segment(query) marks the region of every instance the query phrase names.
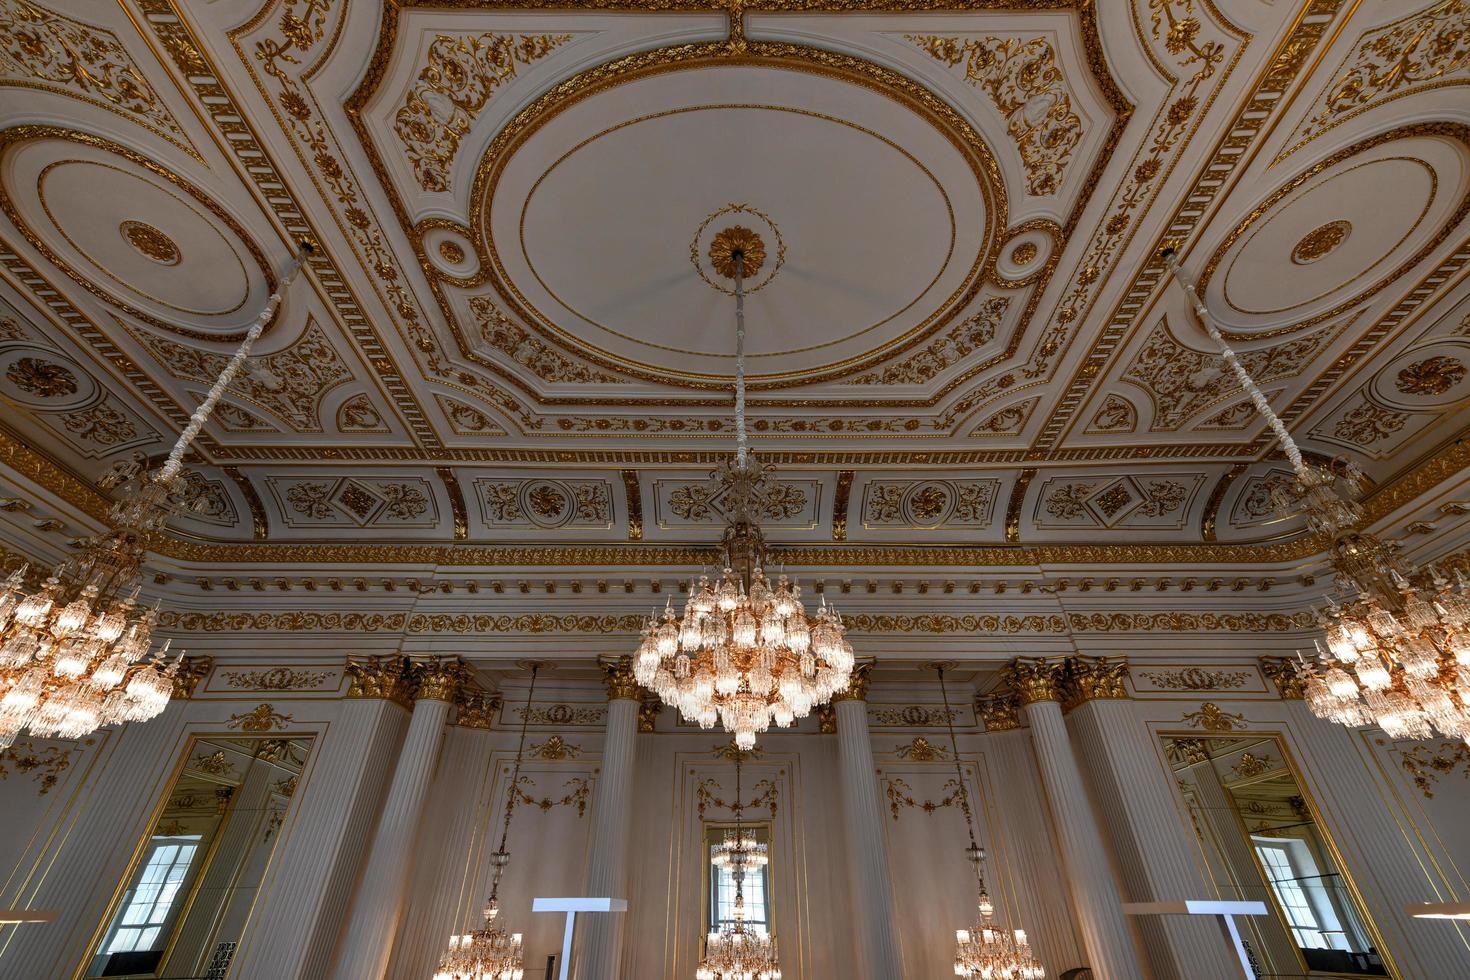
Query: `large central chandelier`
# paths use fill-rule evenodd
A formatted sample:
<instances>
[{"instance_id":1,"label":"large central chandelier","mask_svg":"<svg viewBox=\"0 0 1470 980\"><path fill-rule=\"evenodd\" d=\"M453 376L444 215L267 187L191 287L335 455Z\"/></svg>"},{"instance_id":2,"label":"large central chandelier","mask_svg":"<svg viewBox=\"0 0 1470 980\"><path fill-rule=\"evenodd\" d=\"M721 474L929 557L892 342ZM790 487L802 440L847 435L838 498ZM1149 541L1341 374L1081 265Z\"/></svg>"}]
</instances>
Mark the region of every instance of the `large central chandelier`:
<instances>
[{"instance_id":1,"label":"large central chandelier","mask_svg":"<svg viewBox=\"0 0 1470 980\"><path fill-rule=\"evenodd\" d=\"M774 724L784 729L847 686L855 659L840 618L823 600L814 617L807 616L798 587L783 574L773 581L765 575L766 549L759 522L771 470L748 449L745 414L744 313L745 278L755 273L764 259L764 246L758 234L737 225L714 236L709 253L716 272L734 279L736 336L735 455L712 474L726 521L722 542L727 565L717 583L702 575L691 587L682 616L676 616L671 601L662 614L646 621L634 665L637 681L706 730L720 722L742 751L754 747L756 736Z\"/></svg>"},{"instance_id":2,"label":"large central chandelier","mask_svg":"<svg viewBox=\"0 0 1470 980\"><path fill-rule=\"evenodd\" d=\"M985 883L984 871L985 851L977 844L974 829L974 819L960 762L956 737L944 679L946 664L936 663L951 747L959 804L966 819L969 841L965 854L972 864L977 882L977 917L970 929L956 929L954 968L955 976L988 980L1042 980L1046 975L1045 969L1034 957L1024 930L1019 928L1009 931L996 923L994 906Z\"/></svg>"},{"instance_id":3,"label":"large central chandelier","mask_svg":"<svg viewBox=\"0 0 1470 980\"><path fill-rule=\"evenodd\" d=\"M747 874L765 867L768 862L767 847L742 830L741 762L745 753L737 747L735 751L736 791L733 809L736 819L736 830L712 850L711 863L717 869L729 871L735 884L733 923L709 932L706 938L705 954L695 973L696 980L781 980L776 940L768 931L764 933L748 930L745 923L744 882Z\"/></svg>"},{"instance_id":4,"label":"large central chandelier","mask_svg":"<svg viewBox=\"0 0 1470 980\"><path fill-rule=\"evenodd\" d=\"M1341 481L1353 492L1361 486L1362 474L1345 460L1338 468L1308 465L1286 427L1230 349L1171 249L1162 254L1166 265L1188 295L1198 317L1256 407L1274 431L1295 473L1292 484L1276 495L1279 508L1304 512L1310 531L1331 538L1331 561L1337 586L1347 597L1341 602L1331 600L1319 619L1326 638L1316 640L1317 655L1312 663L1302 658L1297 666L1310 710L1317 716L1349 727L1374 724L1393 738L1425 739L1436 734L1470 740L1470 585L1461 575L1453 585L1433 568L1413 569L1393 548L1362 527L1365 518L1358 504L1337 491Z\"/></svg>"},{"instance_id":5,"label":"large central chandelier","mask_svg":"<svg viewBox=\"0 0 1470 980\"><path fill-rule=\"evenodd\" d=\"M541 664L532 661L530 680L515 761L507 791L501 838L498 849L491 854L493 873L490 896L483 911L481 928L464 934L452 935L433 976L433 980L523 980L523 934L506 932L499 920L498 887L510 859L507 845L510 826L518 795L520 775L536 680Z\"/></svg>"},{"instance_id":6,"label":"large central chandelier","mask_svg":"<svg viewBox=\"0 0 1470 980\"><path fill-rule=\"evenodd\" d=\"M188 483L183 470L184 457L281 302L284 292L299 272L310 247L305 244L286 273L157 471L147 474L142 462L123 463L98 482L103 490L123 489L110 514L109 529L82 541L80 554L55 566L36 591L27 591L24 565L0 584L0 749L10 746L23 730L35 737L79 738L106 724L150 720L167 706L183 655L169 661L167 643L150 657L157 610L139 602L141 568L150 536L164 529L169 515L187 499Z\"/></svg>"}]
</instances>

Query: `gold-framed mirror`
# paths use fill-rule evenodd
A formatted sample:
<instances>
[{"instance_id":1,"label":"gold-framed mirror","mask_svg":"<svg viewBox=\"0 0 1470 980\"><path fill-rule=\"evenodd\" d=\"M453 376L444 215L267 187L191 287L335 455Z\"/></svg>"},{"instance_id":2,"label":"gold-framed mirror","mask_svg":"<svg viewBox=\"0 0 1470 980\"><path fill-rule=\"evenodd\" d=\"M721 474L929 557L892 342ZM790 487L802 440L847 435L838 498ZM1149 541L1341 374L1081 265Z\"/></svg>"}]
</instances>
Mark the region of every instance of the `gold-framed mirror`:
<instances>
[{"instance_id":1,"label":"gold-framed mirror","mask_svg":"<svg viewBox=\"0 0 1470 980\"><path fill-rule=\"evenodd\" d=\"M1264 902L1272 915L1239 918L1247 951L1260 977L1282 978L1396 976L1378 935L1282 739L1268 732L1227 735L1165 734L1160 738L1219 899Z\"/></svg>"},{"instance_id":2,"label":"gold-framed mirror","mask_svg":"<svg viewBox=\"0 0 1470 980\"><path fill-rule=\"evenodd\" d=\"M81 978L224 978L252 913L313 743L313 736L245 737L230 735L200 735L189 738L148 831L140 843L76 975Z\"/></svg>"}]
</instances>

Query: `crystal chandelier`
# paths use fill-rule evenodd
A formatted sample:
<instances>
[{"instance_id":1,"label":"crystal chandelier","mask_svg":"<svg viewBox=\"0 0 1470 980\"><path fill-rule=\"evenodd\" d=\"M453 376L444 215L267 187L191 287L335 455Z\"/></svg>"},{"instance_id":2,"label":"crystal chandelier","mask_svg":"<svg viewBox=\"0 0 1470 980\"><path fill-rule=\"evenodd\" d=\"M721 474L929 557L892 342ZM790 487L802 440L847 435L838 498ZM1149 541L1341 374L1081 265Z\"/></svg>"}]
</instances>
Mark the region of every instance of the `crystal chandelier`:
<instances>
[{"instance_id":1,"label":"crystal chandelier","mask_svg":"<svg viewBox=\"0 0 1470 980\"><path fill-rule=\"evenodd\" d=\"M759 526L760 511L770 489L767 479L772 469L747 448L744 359L744 281L764 260L764 247L758 235L737 225L716 235L709 250L716 271L734 279L736 335L735 423L737 438L735 455L712 474L727 521L722 540L727 565L717 583L702 575L691 587L682 617L675 616L671 602L660 617L649 617L635 659L636 680L706 730L720 722L741 750L749 750L768 726L788 727L846 687L855 661L840 616L823 601L813 617L807 616L798 587L782 574L774 582L765 575L765 540Z\"/></svg>"},{"instance_id":2,"label":"crystal chandelier","mask_svg":"<svg viewBox=\"0 0 1470 980\"><path fill-rule=\"evenodd\" d=\"M1348 463L1339 471L1306 464L1292 437L1225 341L1171 249L1161 256L1187 294L1200 320L1254 404L1276 434L1296 476L1291 486L1275 495L1279 508L1303 511L1311 532L1331 538L1331 560L1337 586L1349 595L1341 604L1330 599L1319 619L1326 638L1316 640L1317 655L1311 663L1302 658L1297 666L1309 708L1317 716L1349 727L1374 724L1393 738L1425 739L1437 733L1470 741L1470 586L1462 575L1453 585L1433 568L1413 569L1387 544L1363 528L1362 508L1338 492L1339 480L1356 491L1363 476Z\"/></svg>"},{"instance_id":3,"label":"crystal chandelier","mask_svg":"<svg viewBox=\"0 0 1470 980\"><path fill-rule=\"evenodd\" d=\"M490 896L484 909L482 927L462 935L452 935L433 976L433 980L520 980L524 977L522 933L506 933L498 919L498 890L501 879L510 859L507 847L508 834L516 802L525 744L536 680L541 664L532 661L530 680L515 761L507 792L501 839L498 849L491 854L493 873Z\"/></svg>"},{"instance_id":4,"label":"crystal chandelier","mask_svg":"<svg viewBox=\"0 0 1470 980\"><path fill-rule=\"evenodd\" d=\"M743 885L747 873L765 867L768 862L767 847L742 830L741 766L744 750L735 749L736 790L733 808L736 819L736 830L713 849L711 860L713 867L729 871L735 884L733 923L712 931L706 937L705 953L695 973L696 980L781 980L776 941L773 935L746 930Z\"/></svg>"},{"instance_id":5,"label":"crystal chandelier","mask_svg":"<svg viewBox=\"0 0 1470 980\"><path fill-rule=\"evenodd\" d=\"M150 656L157 611L138 601L142 565L149 537L163 529L176 500L183 499L187 486L183 473L183 458L281 302L284 292L299 272L311 246L304 245L234 354L156 472L147 475L141 462L122 463L98 483L103 490L124 489L110 513L110 529L82 541L80 554L55 566L36 592L26 590L26 566L14 571L0 587L0 748L9 747L23 730L35 737L79 738L104 725L152 719L168 704L183 655L169 662L167 644Z\"/></svg>"},{"instance_id":6,"label":"crystal chandelier","mask_svg":"<svg viewBox=\"0 0 1470 980\"><path fill-rule=\"evenodd\" d=\"M973 866L977 881L978 896L976 921L970 929L957 929L954 968L955 976L991 980L1040 980L1046 976L1045 968L1034 958L1025 931L1019 928L1009 932L995 923L993 906L984 879L985 850L977 844L974 831L974 820L960 763L956 737L944 677L946 664L936 663L950 740L960 807L965 816L969 838L966 854Z\"/></svg>"}]
</instances>

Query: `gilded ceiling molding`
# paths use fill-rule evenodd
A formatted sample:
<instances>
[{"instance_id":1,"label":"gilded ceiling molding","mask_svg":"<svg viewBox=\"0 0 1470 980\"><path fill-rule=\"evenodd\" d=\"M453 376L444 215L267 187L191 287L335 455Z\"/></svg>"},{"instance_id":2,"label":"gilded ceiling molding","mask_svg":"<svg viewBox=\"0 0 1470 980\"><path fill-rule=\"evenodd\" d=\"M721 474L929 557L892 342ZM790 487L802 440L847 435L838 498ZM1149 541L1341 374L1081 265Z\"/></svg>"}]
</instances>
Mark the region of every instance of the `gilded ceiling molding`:
<instances>
[{"instance_id":1,"label":"gilded ceiling molding","mask_svg":"<svg viewBox=\"0 0 1470 980\"><path fill-rule=\"evenodd\" d=\"M171 112L145 78L115 33L84 23L29 0L0 0L0 86L53 92L97 106L140 125L182 149L195 159L203 161Z\"/></svg>"},{"instance_id":2,"label":"gilded ceiling molding","mask_svg":"<svg viewBox=\"0 0 1470 980\"><path fill-rule=\"evenodd\" d=\"M254 183L259 197L291 240L320 242L324 240L306 216L310 211L292 194L292 185L277 168L271 154L250 125L250 115L240 106L192 32L187 14L172 0L135 0L141 15L138 28L151 31L183 82L193 94L198 108L228 138L223 141L241 166L241 174ZM337 320L373 369L409 429L426 449L440 449L442 444L388 350L338 266L320 244L307 261L312 277L337 315ZM388 308L404 318L416 316L418 312L405 295L397 295ZM368 220L365 211L350 212L338 228L351 239L357 226L352 219ZM336 200L331 193L316 185L326 201ZM295 108L311 112L304 104ZM377 263L364 263L370 269Z\"/></svg>"},{"instance_id":3,"label":"gilded ceiling molding","mask_svg":"<svg viewBox=\"0 0 1470 980\"><path fill-rule=\"evenodd\" d=\"M1008 502L1005 520L1005 539L1008 544L1018 544L1020 540L1020 523L1025 499L1028 489L1038 472L1037 468L1027 468L1020 471L1012 488Z\"/></svg>"},{"instance_id":4,"label":"gilded ceiling molding","mask_svg":"<svg viewBox=\"0 0 1470 980\"><path fill-rule=\"evenodd\" d=\"M1435 137L1458 142L1470 152L1470 125L1451 122L1433 121L1413 123L1378 133L1340 149L1293 177L1252 210L1215 249L1199 273L1197 287L1203 294L1220 262L1237 240L1284 198L1324 171L1342 162L1385 144L1416 137ZM1452 214L1446 217L1435 234L1411 255L1376 281L1360 289L1345 300L1324 311L1276 330L1257 332L1243 332L1221 329L1227 340L1253 341L1305 330L1360 305L1403 277L1430 255L1458 228L1470 212L1470 190L1466 190Z\"/></svg>"},{"instance_id":5,"label":"gilded ceiling molding","mask_svg":"<svg viewBox=\"0 0 1470 980\"><path fill-rule=\"evenodd\" d=\"M987 732L993 732L1013 730L1021 728L1019 699L1014 693L992 697L977 697L975 703L975 712Z\"/></svg>"},{"instance_id":6,"label":"gilded ceiling molding","mask_svg":"<svg viewBox=\"0 0 1470 980\"><path fill-rule=\"evenodd\" d=\"M637 471L633 469L623 469L620 474L624 485L628 527L627 534L628 540L633 542L642 541L644 534L644 524L641 488Z\"/></svg>"},{"instance_id":7,"label":"gilded ceiling molding","mask_svg":"<svg viewBox=\"0 0 1470 980\"><path fill-rule=\"evenodd\" d=\"M449 191L451 170L463 136L471 129L477 115L500 88L517 77L518 67L531 65L572 39L572 34L439 34L430 45L423 66L394 117L394 128L421 187L430 192Z\"/></svg>"},{"instance_id":8,"label":"gilded ceiling molding","mask_svg":"<svg viewBox=\"0 0 1470 980\"><path fill-rule=\"evenodd\" d=\"M642 62L649 71L661 70L659 60L710 57L743 64L766 58L805 60L853 66L857 72L877 78L877 86L890 97L912 90L923 94L926 106L945 115L972 146L989 156L983 140L945 103L903 77L862 61L797 46L751 42L744 36L742 19L733 16L731 42L666 49L614 61L577 76L523 111L496 138L484 158L504 152L501 145L513 132L518 139L541 111L542 103L553 104L566 92L566 104L572 104L618 71L636 72ZM1071 0L1025 0L1030 9L1073 11L1078 19L1084 55L1097 86L1115 113L1115 120L1088 176L1082 183L1078 201L1059 231L1057 244L1038 276L1038 284L1005 352L969 368L921 404L932 405L962 383L1013 354L1060 255L1062 245L1085 210L1133 109L1110 73L1098 30L1096 8L1091 2L1077 7ZM430 4L404 2L385 6L377 47L361 84L343 104L370 162L427 271L432 269L363 119L362 110L380 88L395 50L402 7L444 6L437 0ZM984 8L1011 9L1015 0L817 0L802 4L802 11L971 11ZM478 356L465 341L438 277L431 274L428 281L451 329L455 332L462 354L490 368L538 404L545 403L540 393L528 389L521 379ZM596 9L640 11L667 10L732 10L730 3L701 0L596 0ZM507 0L511 8L587 10L584 0ZM791 11L788 0L755 0L738 5L743 12ZM486 6L474 0L446 0L450 5L471 8ZM864 370L872 365L860 363L843 367L848 374ZM925 339L920 330L909 341L910 346ZM756 381L753 388L782 383Z\"/></svg>"},{"instance_id":9,"label":"gilded ceiling molding","mask_svg":"<svg viewBox=\"0 0 1470 980\"><path fill-rule=\"evenodd\" d=\"M468 520L464 495L454 470L448 467L436 467L435 471L443 486L450 503L453 521L453 540L465 540L468 536Z\"/></svg>"},{"instance_id":10,"label":"gilded ceiling molding","mask_svg":"<svg viewBox=\"0 0 1470 980\"><path fill-rule=\"evenodd\" d=\"M1305 684L1297 672L1295 662L1290 658L1277 658L1263 657L1258 659L1259 666L1266 677L1270 679L1282 700L1305 700Z\"/></svg>"},{"instance_id":11,"label":"gilded ceiling molding","mask_svg":"<svg viewBox=\"0 0 1470 980\"><path fill-rule=\"evenodd\" d=\"M1211 543L1217 541L1217 524L1219 510L1228 491L1234 482L1251 467L1246 463L1237 463L1221 476L1212 489L1201 516L1201 537L1204 542Z\"/></svg>"},{"instance_id":12,"label":"gilded ceiling molding","mask_svg":"<svg viewBox=\"0 0 1470 980\"><path fill-rule=\"evenodd\" d=\"M1470 3L1465 0L1442 0L1386 25L1364 32L1332 73L1332 80L1274 162L1278 162L1327 132L1368 111L1406 97L1444 87L1470 85Z\"/></svg>"},{"instance_id":13,"label":"gilded ceiling molding","mask_svg":"<svg viewBox=\"0 0 1470 980\"><path fill-rule=\"evenodd\" d=\"M1222 192L1231 185L1230 177L1250 155L1249 148L1275 121L1275 109L1285 104L1287 95L1348 0L1309 0L1292 28L1280 41L1254 85L1229 122L1219 127L1220 137L1197 171L1188 189L1173 196L1179 202L1147 254L1155 257L1165 242L1179 243L1192 234ZM1047 452L1058 444L1071 418L1097 383L1098 374L1141 314L1149 309L1167 272L1161 260L1156 258L1140 264L1130 284L1119 296L1102 329L1096 332L1089 352L1080 362L1053 412L1033 444L1032 451ZM1051 343L1060 344L1068 334L1068 324L1089 312L1103 267L1132 237L1133 223L1128 216L1134 205L1122 207L1106 222L1087 259L1076 289L1066 297ZM1192 90L1172 101L1152 145L1177 146L1201 101ZM1147 187L1167 175L1162 154L1142 160L1128 179L1133 183L1123 191L1124 200L1145 197ZM1184 47L1180 56L1195 57ZM1240 49L1229 61L1233 67Z\"/></svg>"},{"instance_id":14,"label":"gilded ceiling molding","mask_svg":"<svg viewBox=\"0 0 1470 980\"><path fill-rule=\"evenodd\" d=\"M1061 188L1067 164L1083 135L1082 121L1072 107L1072 95L1051 44L1043 37L959 37L909 34L904 37L934 59L952 68L963 63L963 79L987 93L996 112L1006 121L1007 131L1015 145L1027 175L1027 193L1039 197L1054 196Z\"/></svg>"},{"instance_id":15,"label":"gilded ceiling molding","mask_svg":"<svg viewBox=\"0 0 1470 980\"><path fill-rule=\"evenodd\" d=\"M269 520L263 504L252 482L241 471L238 466L226 465L220 468L237 486L249 509L252 521L252 537L259 542L269 538Z\"/></svg>"},{"instance_id":16,"label":"gilded ceiling molding","mask_svg":"<svg viewBox=\"0 0 1470 980\"><path fill-rule=\"evenodd\" d=\"M835 488L832 521L832 541L842 542L847 540L847 529L849 516L850 496L855 471L849 469L839 471Z\"/></svg>"},{"instance_id":17,"label":"gilded ceiling molding","mask_svg":"<svg viewBox=\"0 0 1470 980\"><path fill-rule=\"evenodd\" d=\"M207 193L151 157L116 142L91 133L52 125L16 125L0 131L0 156L25 143L43 140L59 140L93 148L113 155L165 180L179 189L228 229L246 249L270 292L275 290L278 283L271 263L249 233ZM0 184L0 209L31 246L70 278L104 303L118 308L158 329L187 338L212 342L236 342L243 338L244 330L228 332L202 332L172 321L162 320L130 304L121 295L107 290L55 252L37 235L20 213L9 193ZM279 321L276 316L265 328L267 336Z\"/></svg>"}]
</instances>

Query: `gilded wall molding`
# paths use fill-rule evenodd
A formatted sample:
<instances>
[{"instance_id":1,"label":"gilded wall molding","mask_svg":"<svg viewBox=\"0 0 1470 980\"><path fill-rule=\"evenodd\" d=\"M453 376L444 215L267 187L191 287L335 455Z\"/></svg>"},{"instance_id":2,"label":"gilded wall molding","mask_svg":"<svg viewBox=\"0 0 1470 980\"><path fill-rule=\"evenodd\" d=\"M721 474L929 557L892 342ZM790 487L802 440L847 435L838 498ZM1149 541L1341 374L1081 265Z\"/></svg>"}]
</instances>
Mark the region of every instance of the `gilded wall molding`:
<instances>
[{"instance_id":1,"label":"gilded wall molding","mask_svg":"<svg viewBox=\"0 0 1470 980\"><path fill-rule=\"evenodd\" d=\"M297 670L287 667L276 667L264 670L248 671L222 671L221 676L228 688L237 690L260 691L304 691L320 689L333 675L328 671Z\"/></svg>"},{"instance_id":2,"label":"gilded wall molding","mask_svg":"<svg viewBox=\"0 0 1470 980\"><path fill-rule=\"evenodd\" d=\"M1304 682L1296 670L1295 662L1290 658L1280 658L1262 657L1257 660L1263 674L1271 681L1282 700L1304 700L1306 695Z\"/></svg>"}]
</instances>

